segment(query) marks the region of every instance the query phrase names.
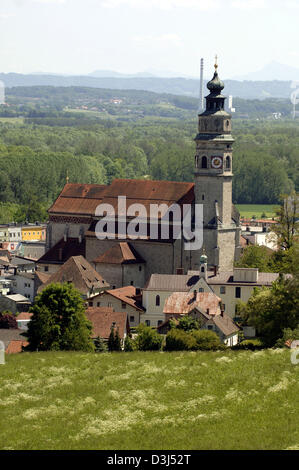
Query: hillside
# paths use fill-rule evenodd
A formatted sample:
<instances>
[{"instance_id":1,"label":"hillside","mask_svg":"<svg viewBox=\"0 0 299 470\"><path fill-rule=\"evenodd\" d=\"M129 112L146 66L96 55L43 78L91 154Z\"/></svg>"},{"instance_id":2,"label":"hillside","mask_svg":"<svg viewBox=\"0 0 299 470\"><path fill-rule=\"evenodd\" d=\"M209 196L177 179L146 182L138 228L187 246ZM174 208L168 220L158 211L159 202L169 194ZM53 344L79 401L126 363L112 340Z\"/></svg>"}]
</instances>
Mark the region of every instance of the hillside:
<instances>
[{"instance_id":1,"label":"hillside","mask_svg":"<svg viewBox=\"0 0 299 470\"><path fill-rule=\"evenodd\" d=\"M291 363L289 350L277 350L250 351L170 353L111 353L101 354L65 353L24 353L7 357L7 364L1 367L0 384L1 394L0 409L2 421L10 425L3 426L0 436L0 449L157 449L299 449L299 431L298 427L299 411L298 395L299 391L299 367Z\"/></svg>"},{"instance_id":2,"label":"hillside","mask_svg":"<svg viewBox=\"0 0 299 470\"><path fill-rule=\"evenodd\" d=\"M150 91L158 93L167 93L195 97L199 97L199 79L177 78L141 77L133 77L129 78L119 77L68 76L39 74L26 75L15 73L0 73L0 78L4 83L6 87L31 86L50 86L67 87L72 86L115 89L122 90L141 90ZM225 80L225 93L237 97L247 99L262 99L267 97L282 98L289 99L291 91L291 80L287 81L280 80L257 81L247 80L243 81L233 80Z\"/></svg>"}]
</instances>

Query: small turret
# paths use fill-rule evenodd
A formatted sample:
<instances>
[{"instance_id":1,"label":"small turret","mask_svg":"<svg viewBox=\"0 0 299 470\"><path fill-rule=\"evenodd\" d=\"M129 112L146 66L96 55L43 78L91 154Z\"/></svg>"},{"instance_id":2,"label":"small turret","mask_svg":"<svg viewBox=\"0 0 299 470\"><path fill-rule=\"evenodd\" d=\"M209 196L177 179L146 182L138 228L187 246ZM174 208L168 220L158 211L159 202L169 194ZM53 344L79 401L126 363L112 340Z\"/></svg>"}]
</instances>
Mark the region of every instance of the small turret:
<instances>
[{"instance_id":1,"label":"small turret","mask_svg":"<svg viewBox=\"0 0 299 470\"><path fill-rule=\"evenodd\" d=\"M208 269L207 264L208 258L205 252L205 250L204 248L202 254L200 257L200 277L205 279L207 282L207 273Z\"/></svg>"}]
</instances>

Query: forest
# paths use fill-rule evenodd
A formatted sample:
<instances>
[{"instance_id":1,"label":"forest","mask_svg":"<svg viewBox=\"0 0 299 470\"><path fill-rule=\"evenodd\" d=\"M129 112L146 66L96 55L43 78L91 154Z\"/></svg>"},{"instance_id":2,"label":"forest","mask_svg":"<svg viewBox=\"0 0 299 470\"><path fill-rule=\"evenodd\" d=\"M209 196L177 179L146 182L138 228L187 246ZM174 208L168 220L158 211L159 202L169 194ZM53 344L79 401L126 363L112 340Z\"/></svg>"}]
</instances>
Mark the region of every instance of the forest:
<instances>
[{"instance_id":1,"label":"forest","mask_svg":"<svg viewBox=\"0 0 299 470\"><path fill-rule=\"evenodd\" d=\"M115 178L127 178L192 181L195 148L194 139L197 129L197 113L192 108L190 98L175 96L177 106L172 103L173 109L181 110L182 115L172 117L164 116L158 110L164 106L153 94L151 106L154 113L126 119L111 100L116 99L113 91L100 98L116 110L114 115L97 111L67 108L63 98L59 106L47 94L50 90L44 90L44 100L33 101L31 89L31 99L25 99L24 90L18 99L14 96L9 105L0 107L0 112L19 109L18 117L0 117L0 204L14 204L28 206L37 200L46 209L57 196L65 183L67 174L71 182L92 183L108 183ZM233 135L235 139L233 159L234 182L233 187L233 202L241 204L274 204L279 202L281 194L289 193L294 189L299 191L299 120L239 119L233 118ZM133 115L140 106L145 106L141 91L139 97L135 94L135 102L129 103ZM69 90L71 107L75 105L72 95ZM27 111L20 115L20 110L27 106ZM165 100L165 109L171 105Z\"/></svg>"}]
</instances>

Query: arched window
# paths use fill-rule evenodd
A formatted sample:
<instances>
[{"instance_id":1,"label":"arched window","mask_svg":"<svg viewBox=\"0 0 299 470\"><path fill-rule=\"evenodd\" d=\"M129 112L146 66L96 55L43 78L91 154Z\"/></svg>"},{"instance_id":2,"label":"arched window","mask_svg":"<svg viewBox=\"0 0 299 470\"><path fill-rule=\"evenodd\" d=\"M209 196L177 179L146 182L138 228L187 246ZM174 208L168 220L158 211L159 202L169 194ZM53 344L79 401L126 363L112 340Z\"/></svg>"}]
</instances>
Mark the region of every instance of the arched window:
<instances>
[{"instance_id":1,"label":"arched window","mask_svg":"<svg viewBox=\"0 0 299 470\"><path fill-rule=\"evenodd\" d=\"M231 157L227 156L225 162L225 167L226 169L230 169L231 167L231 163L230 158Z\"/></svg>"},{"instance_id":2,"label":"arched window","mask_svg":"<svg viewBox=\"0 0 299 470\"><path fill-rule=\"evenodd\" d=\"M197 154L195 157L195 167L198 168L199 164L199 159Z\"/></svg>"},{"instance_id":3,"label":"arched window","mask_svg":"<svg viewBox=\"0 0 299 470\"><path fill-rule=\"evenodd\" d=\"M156 297L156 306L160 306L160 297L158 294Z\"/></svg>"},{"instance_id":4,"label":"arched window","mask_svg":"<svg viewBox=\"0 0 299 470\"><path fill-rule=\"evenodd\" d=\"M205 156L203 156L201 162L201 168L202 168L206 169L207 167L207 157Z\"/></svg>"}]
</instances>

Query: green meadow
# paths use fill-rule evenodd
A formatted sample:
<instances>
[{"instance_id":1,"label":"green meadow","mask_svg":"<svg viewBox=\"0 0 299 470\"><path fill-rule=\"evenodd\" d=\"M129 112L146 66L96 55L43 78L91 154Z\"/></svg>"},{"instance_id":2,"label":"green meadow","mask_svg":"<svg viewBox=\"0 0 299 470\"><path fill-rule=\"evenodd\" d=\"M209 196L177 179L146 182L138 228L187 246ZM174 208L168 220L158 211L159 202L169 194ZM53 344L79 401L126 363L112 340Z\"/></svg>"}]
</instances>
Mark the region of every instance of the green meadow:
<instances>
[{"instance_id":1,"label":"green meadow","mask_svg":"<svg viewBox=\"0 0 299 470\"><path fill-rule=\"evenodd\" d=\"M241 217L250 218L253 216L256 216L256 218L260 218L263 213L266 214L267 218L271 218L276 216L275 210L276 211L279 207L278 205L264 204L236 204L236 206L239 212Z\"/></svg>"},{"instance_id":2,"label":"green meadow","mask_svg":"<svg viewBox=\"0 0 299 470\"><path fill-rule=\"evenodd\" d=\"M29 353L7 356L6 365L0 365L0 388L1 392L0 411L1 420L0 449L105 449L109 450L222 449L299 449L299 366L291 363L289 350L278 350L211 352L180 352L174 353L146 352L90 354L69 352Z\"/></svg>"}]
</instances>

